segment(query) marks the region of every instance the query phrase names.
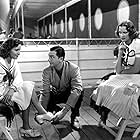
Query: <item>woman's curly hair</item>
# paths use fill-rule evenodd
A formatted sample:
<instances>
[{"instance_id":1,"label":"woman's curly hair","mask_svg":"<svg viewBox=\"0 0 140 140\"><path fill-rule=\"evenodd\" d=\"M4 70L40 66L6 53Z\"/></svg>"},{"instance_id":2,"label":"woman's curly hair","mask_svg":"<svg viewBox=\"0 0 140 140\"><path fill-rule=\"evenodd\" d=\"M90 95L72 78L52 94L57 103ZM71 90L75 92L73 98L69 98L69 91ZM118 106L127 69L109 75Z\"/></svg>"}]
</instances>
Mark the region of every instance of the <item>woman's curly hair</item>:
<instances>
[{"instance_id":1,"label":"woman's curly hair","mask_svg":"<svg viewBox=\"0 0 140 140\"><path fill-rule=\"evenodd\" d=\"M18 46L19 44L23 45L23 42L16 38L9 38L5 41L4 41L0 47L0 57L4 58L4 59L10 56L10 52L12 48L13 50L13 48Z\"/></svg>"},{"instance_id":2,"label":"woman's curly hair","mask_svg":"<svg viewBox=\"0 0 140 140\"><path fill-rule=\"evenodd\" d=\"M139 33L136 29L133 23L134 22L129 21L131 20L128 20L124 21L117 26L115 33L118 38L119 36L119 27L121 26L125 26L127 31L129 32L129 36L131 40L132 39L138 38L139 34Z\"/></svg>"}]
</instances>

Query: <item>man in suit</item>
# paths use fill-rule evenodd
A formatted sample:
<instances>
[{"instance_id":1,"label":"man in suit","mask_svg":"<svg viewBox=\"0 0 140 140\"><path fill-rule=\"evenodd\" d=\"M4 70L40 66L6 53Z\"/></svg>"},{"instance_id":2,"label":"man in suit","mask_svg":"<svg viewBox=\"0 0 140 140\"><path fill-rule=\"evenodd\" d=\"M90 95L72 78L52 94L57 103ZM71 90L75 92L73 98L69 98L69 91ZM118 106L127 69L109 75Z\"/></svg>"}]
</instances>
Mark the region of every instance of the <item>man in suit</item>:
<instances>
[{"instance_id":1,"label":"man in suit","mask_svg":"<svg viewBox=\"0 0 140 140\"><path fill-rule=\"evenodd\" d=\"M51 112L55 112L54 122L61 120L66 114L71 108L71 126L75 129L77 130L80 129L80 126L78 118L79 118L79 108L80 108L83 96L82 80L81 79L80 70L78 66L68 61L66 61L64 60L65 56L65 51L62 47L58 46L55 46L51 48L49 54L49 60L48 60L50 64L48 67L43 70L42 80L43 82L43 93L40 98L40 100L43 106L46 110ZM61 109L56 105L60 103L65 103L65 106Z\"/></svg>"}]
</instances>

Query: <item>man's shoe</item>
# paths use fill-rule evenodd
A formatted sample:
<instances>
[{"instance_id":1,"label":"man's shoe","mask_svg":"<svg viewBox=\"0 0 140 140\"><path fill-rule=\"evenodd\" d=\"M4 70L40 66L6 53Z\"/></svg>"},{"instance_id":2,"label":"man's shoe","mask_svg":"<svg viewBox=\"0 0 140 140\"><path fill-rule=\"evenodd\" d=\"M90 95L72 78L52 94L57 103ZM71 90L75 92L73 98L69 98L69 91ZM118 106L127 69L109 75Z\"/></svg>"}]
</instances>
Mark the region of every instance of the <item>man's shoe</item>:
<instances>
[{"instance_id":1,"label":"man's shoe","mask_svg":"<svg viewBox=\"0 0 140 140\"><path fill-rule=\"evenodd\" d=\"M58 120L56 121L52 121L51 124L56 125L60 123L60 121Z\"/></svg>"},{"instance_id":2,"label":"man's shoe","mask_svg":"<svg viewBox=\"0 0 140 140\"><path fill-rule=\"evenodd\" d=\"M81 129L81 128L78 118L76 117L75 119L71 121L71 126L74 130L78 130L77 131Z\"/></svg>"}]
</instances>

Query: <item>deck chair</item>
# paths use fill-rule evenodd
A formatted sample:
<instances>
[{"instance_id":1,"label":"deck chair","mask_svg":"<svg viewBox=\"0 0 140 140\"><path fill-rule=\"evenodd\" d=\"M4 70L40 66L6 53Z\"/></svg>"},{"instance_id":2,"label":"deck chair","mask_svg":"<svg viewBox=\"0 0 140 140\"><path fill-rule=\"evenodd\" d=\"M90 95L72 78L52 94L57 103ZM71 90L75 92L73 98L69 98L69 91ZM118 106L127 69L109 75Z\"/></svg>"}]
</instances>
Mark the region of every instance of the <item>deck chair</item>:
<instances>
[{"instance_id":1,"label":"deck chair","mask_svg":"<svg viewBox=\"0 0 140 140\"><path fill-rule=\"evenodd\" d=\"M6 117L0 114L0 131L5 134L6 138L9 140L14 140L11 135L9 131L10 131L8 127L7 126L7 121Z\"/></svg>"},{"instance_id":2,"label":"deck chair","mask_svg":"<svg viewBox=\"0 0 140 140\"><path fill-rule=\"evenodd\" d=\"M120 118L119 118L117 123L116 124L116 129L118 129L117 133L115 130L114 132L114 130L103 123L101 121L100 126L102 126L104 128L115 137L115 140L121 140L123 135L125 131L127 132L131 132L133 133L132 138L137 138L138 134L139 136L140 130L140 126L137 127L138 124L140 124L140 117L136 117L131 120L127 120ZM113 115L112 113L111 115Z\"/></svg>"},{"instance_id":3,"label":"deck chair","mask_svg":"<svg viewBox=\"0 0 140 140\"><path fill-rule=\"evenodd\" d=\"M15 107L13 111L10 107L7 107L9 106L3 103L0 103L0 132L4 133L5 135L8 140L14 140L11 135L10 132L10 130L11 124L15 116L15 115L19 113L19 109L17 108L16 110L16 105L13 106Z\"/></svg>"},{"instance_id":4,"label":"deck chair","mask_svg":"<svg viewBox=\"0 0 140 140\"><path fill-rule=\"evenodd\" d=\"M99 120L99 125L103 127L104 128L115 137L115 140L121 140L122 136L126 130L128 132L133 132L133 133L132 137L135 138L139 135L140 131L140 116L136 116L136 117L130 120L122 119L124 118L119 118L115 113L111 112L110 112L108 116L111 116L107 118L110 122L109 118L111 118L111 117L116 119L117 120L115 126L118 130L117 132L115 131L110 127L106 125L100 121ZM95 93L92 94L90 98L91 100L90 105L98 114L98 108L95 103L96 103L97 97L96 91L97 87L97 85L95 89L94 88L95 92Z\"/></svg>"}]
</instances>

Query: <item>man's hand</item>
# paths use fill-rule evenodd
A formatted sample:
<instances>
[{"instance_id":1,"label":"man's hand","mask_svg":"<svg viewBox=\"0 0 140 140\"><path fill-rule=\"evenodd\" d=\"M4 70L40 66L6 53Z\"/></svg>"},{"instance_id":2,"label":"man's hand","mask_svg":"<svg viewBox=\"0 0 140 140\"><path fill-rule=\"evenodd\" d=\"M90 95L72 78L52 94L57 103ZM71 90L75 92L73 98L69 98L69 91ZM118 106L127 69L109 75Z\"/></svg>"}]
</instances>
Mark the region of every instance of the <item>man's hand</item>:
<instances>
[{"instance_id":1,"label":"man's hand","mask_svg":"<svg viewBox=\"0 0 140 140\"><path fill-rule=\"evenodd\" d=\"M63 109L55 114L53 120L55 122L60 120L63 119L67 112L69 111L70 107L69 105L66 105Z\"/></svg>"},{"instance_id":2,"label":"man's hand","mask_svg":"<svg viewBox=\"0 0 140 140\"><path fill-rule=\"evenodd\" d=\"M53 120L52 118L53 122L54 122L58 121L62 119L64 119L62 118L66 115L63 111L63 108L62 110L58 112L55 114Z\"/></svg>"}]
</instances>

